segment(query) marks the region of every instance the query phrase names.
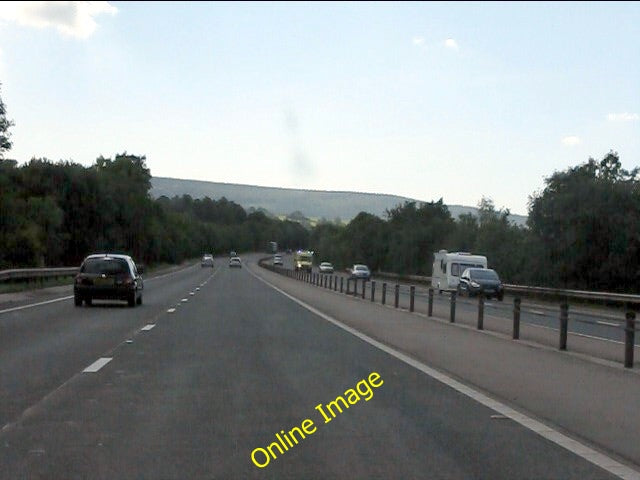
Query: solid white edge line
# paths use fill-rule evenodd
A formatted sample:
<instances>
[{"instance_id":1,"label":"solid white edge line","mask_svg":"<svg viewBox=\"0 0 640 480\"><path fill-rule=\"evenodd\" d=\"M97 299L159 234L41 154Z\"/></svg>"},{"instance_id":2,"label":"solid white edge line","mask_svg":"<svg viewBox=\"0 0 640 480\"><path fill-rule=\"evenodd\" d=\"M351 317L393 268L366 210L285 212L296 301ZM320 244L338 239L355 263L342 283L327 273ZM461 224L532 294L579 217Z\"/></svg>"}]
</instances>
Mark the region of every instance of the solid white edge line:
<instances>
[{"instance_id":1,"label":"solid white edge line","mask_svg":"<svg viewBox=\"0 0 640 480\"><path fill-rule=\"evenodd\" d=\"M3 310L0 310L0 314L11 312L34 307L44 305L61 301L70 299L74 297L73 295L70 296L62 297L54 299L33 304L24 305Z\"/></svg>"},{"instance_id":2,"label":"solid white edge line","mask_svg":"<svg viewBox=\"0 0 640 480\"><path fill-rule=\"evenodd\" d=\"M250 274L283 295L314 314L381 350L465 395L485 406L513 420L533 432L555 443L578 456L620 478L627 480L640 480L640 473L599 452L592 449L544 424L525 415L481 393L401 352L378 341L357 330L342 323L301 300L294 297L253 272L249 271Z\"/></svg>"},{"instance_id":3,"label":"solid white edge line","mask_svg":"<svg viewBox=\"0 0 640 480\"><path fill-rule=\"evenodd\" d=\"M100 358L90 365L83 370L83 373L95 373L97 372L108 363L112 360L112 357L102 357L104 358Z\"/></svg>"}]
</instances>

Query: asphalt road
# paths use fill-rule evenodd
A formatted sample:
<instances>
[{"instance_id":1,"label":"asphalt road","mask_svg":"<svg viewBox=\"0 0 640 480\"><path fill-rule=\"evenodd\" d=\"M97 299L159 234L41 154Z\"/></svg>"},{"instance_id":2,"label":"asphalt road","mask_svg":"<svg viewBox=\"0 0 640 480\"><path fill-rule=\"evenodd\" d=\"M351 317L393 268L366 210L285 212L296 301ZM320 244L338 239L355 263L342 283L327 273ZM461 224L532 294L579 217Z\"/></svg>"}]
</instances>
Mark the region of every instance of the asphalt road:
<instances>
[{"instance_id":1,"label":"asphalt road","mask_svg":"<svg viewBox=\"0 0 640 480\"><path fill-rule=\"evenodd\" d=\"M216 270L191 268L146 283L143 307L133 309L114 304L75 308L71 300L0 314L0 479L210 479L281 478L578 479L608 479L614 476L405 363L337 327L273 289L244 269L230 269L218 260ZM314 422L304 439L280 454L276 434L304 427L305 418ZM326 424L316 406L328 404L340 395L352 402ZM270 446L276 455L261 469L252 462L251 455L255 450L258 463L267 463L261 452ZM100 358L112 359L93 373L83 370ZM361 383L374 371L381 377L373 388Z\"/></svg>"}]
</instances>

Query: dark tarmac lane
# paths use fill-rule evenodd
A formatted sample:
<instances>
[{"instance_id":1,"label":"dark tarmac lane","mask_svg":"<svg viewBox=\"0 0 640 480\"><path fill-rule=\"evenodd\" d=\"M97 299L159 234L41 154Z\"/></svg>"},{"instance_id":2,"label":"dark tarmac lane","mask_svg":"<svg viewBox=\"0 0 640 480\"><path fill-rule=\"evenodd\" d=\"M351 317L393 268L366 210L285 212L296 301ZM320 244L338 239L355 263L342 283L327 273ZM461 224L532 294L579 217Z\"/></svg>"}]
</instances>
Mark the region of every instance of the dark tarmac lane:
<instances>
[{"instance_id":1,"label":"dark tarmac lane","mask_svg":"<svg viewBox=\"0 0 640 480\"><path fill-rule=\"evenodd\" d=\"M389 479L608 479L614 476L550 442L488 408L320 318L253 277L246 269L230 269L220 260L217 270L190 268L146 283L143 307L131 309L115 304L76 308L70 300L0 315L0 467L0 479L221 479L269 478L313 479L344 478ZM273 445L274 457L261 469L252 463L251 452L277 441L275 434L301 426L305 419L312 420L315 430L282 453ZM354 402L326 424L316 406L334 401L340 395ZM383 383L369 394L361 382L359 395L345 394L375 371ZM100 358L113 358L93 374L82 371ZM267 463L260 450L256 451L257 462Z\"/></svg>"}]
</instances>

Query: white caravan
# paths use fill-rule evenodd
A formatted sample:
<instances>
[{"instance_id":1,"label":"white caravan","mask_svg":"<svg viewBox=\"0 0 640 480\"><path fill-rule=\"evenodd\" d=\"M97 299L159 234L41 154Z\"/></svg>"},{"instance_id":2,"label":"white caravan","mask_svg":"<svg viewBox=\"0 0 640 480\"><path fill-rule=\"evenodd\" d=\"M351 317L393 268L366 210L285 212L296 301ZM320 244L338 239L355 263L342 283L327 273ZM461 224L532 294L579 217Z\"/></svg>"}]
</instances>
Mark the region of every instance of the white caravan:
<instances>
[{"instance_id":1,"label":"white caravan","mask_svg":"<svg viewBox=\"0 0 640 480\"><path fill-rule=\"evenodd\" d=\"M457 290L459 279L466 268L487 268L487 257L479 255L473 255L467 252L447 252L447 250L441 250L434 254L434 260L431 281L432 287L440 293L443 291L453 291Z\"/></svg>"}]
</instances>

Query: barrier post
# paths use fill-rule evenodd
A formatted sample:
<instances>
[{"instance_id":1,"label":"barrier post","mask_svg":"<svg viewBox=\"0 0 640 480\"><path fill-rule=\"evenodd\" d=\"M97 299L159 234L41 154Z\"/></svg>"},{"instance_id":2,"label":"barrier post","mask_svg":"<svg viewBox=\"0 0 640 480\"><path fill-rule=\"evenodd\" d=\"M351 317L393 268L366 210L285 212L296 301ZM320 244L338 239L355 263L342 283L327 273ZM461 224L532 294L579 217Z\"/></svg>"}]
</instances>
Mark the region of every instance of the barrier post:
<instances>
[{"instance_id":1,"label":"barrier post","mask_svg":"<svg viewBox=\"0 0 640 480\"><path fill-rule=\"evenodd\" d=\"M513 320L513 339L517 340L520 336L520 320L521 300L518 296L514 299Z\"/></svg>"},{"instance_id":2,"label":"barrier post","mask_svg":"<svg viewBox=\"0 0 640 480\"><path fill-rule=\"evenodd\" d=\"M451 291L450 306L450 322L453 323L455 322L456 299L456 295L457 296L455 291L453 291L452 293Z\"/></svg>"},{"instance_id":3,"label":"barrier post","mask_svg":"<svg viewBox=\"0 0 640 480\"><path fill-rule=\"evenodd\" d=\"M567 348L568 319L568 311L569 307L566 301L561 304L560 309L560 329L559 350L566 350Z\"/></svg>"},{"instance_id":4,"label":"barrier post","mask_svg":"<svg viewBox=\"0 0 640 480\"><path fill-rule=\"evenodd\" d=\"M624 366L627 368L633 368L634 358L635 336L635 313L632 311L628 311L626 314L625 343L625 361Z\"/></svg>"},{"instance_id":5,"label":"barrier post","mask_svg":"<svg viewBox=\"0 0 640 480\"><path fill-rule=\"evenodd\" d=\"M410 288L410 312L414 312L415 294L415 286L412 285Z\"/></svg>"}]
</instances>

